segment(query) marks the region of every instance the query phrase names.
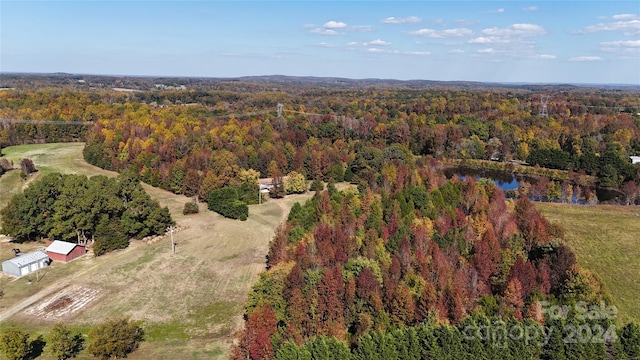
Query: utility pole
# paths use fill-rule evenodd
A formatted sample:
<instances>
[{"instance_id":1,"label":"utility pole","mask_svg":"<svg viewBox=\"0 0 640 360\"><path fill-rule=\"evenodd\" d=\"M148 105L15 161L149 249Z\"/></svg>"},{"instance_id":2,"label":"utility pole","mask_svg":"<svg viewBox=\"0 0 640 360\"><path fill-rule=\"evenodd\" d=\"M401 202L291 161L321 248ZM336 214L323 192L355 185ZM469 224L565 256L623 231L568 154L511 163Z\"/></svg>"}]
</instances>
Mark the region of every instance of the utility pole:
<instances>
[{"instance_id":1,"label":"utility pole","mask_svg":"<svg viewBox=\"0 0 640 360\"><path fill-rule=\"evenodd\" d=\"M540 116L546 118L548 117L548 110L547 105L549 100L549 96L541 96L541 109Z\"/></svg>"},{"instance_id":2,"label":"utility pole","mask_svg":"<svg viewBox=\"0 0 640 360\"><path fill-rule=\"evenodd\" d=\"M171 226L167 228L168 229L166 230L170 232L171 242L172 254L175 254L175 245L173 237L173 233L175 229L173 226Z\"/></svg>"},{"instance_id":3,"label":"utility pole","mask_svg":"<svg viewBox=\"0 0 640 360\"><path fill-rule=\"evenodd\" d=\"M280 118L284 115L283 114L284 104L280 103L278 103L277 106L277 117Z\"/></svg>"}]
</instances>

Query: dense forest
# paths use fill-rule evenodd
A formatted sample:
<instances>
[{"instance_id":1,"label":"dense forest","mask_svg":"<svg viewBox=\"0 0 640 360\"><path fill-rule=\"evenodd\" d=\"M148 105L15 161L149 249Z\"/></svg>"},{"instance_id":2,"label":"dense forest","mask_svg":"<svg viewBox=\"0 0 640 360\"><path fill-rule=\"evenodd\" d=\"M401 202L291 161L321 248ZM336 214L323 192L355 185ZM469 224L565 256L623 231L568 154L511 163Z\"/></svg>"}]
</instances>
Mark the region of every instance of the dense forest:
<instances>
[{"instance_id":1,"label":"dense forest","mask_svg":"<svg viewBox=\"0 0 640 360\"><path fill-rule=\"evenodd\" d=\"M564 92L553 92L547 105L549 117L540 116L542 88L469 88L443 87L414 89L370 86L359 89L326 88L307 85L274 86L267 90L263 84L219 81L220 90L162 90L127 92L69 89L7 90L0 92L0 118L53 120L86 122L91 125L29 124L0 124L0 146L35 141L86 140L85 159L94 165L118 171L133 168L145 182L179 193L198 195L205 201L212 189L240 183L239 171L253 169L263 178L296 170L311 179L361 182L377 181L387 161L412 155L439 158L504 161L517 160L541 167L573 172L578 176L596 176L598 186L619 189L627 185L634 203L640 178L639 168L630 164L629 155L640 154L640 117L637 91L569 87ZM279 102L284 104L283 117L277 117L276 106ZM586 199L589 194L577 194Z\"/></svg>"},{"instance_id":2,"label":"dense forest","mask_svg":"<svg viewBox=\"0 0 640 360\"><path fill-rule=\"evenodd\" d=\"M84 158L91 164L126 174L117 180L48 174L17 197L3 212L3 229L18 237L95 238L98 245L102 234L117 232L119 239L156 233L172 222L166 211L140 195L137 178L152 185L210 202L208 207L232 218L247 219L248 204L255 203L257 177L274 178L273 197L306 190L299 180L314 180L315 196L305 204L296 204L270 244L266 270L248 297L245 324L231 355L236 359L288 359L489 358L580 359L631 358L640 356L640 329L635 323L616 329L612 316L587 310L610 301L598 276L579 266L559 227L548 223L528 199L593 199L593 185L620 191L626 204L637 203L640 166L631 164L629 156L640 154L640 106L638 89L593 88L569 86L504 86L484 84L375 81L358 81L281 78L203 80L66 76L24 77L3 75L0 94L0 119L57 121L53 123L0 121L0 147L31 142L85 141ZM453 164L519 171L535 176L535 181L524 182L511 201L490 181L445 177L443 170ZM99 204L100 217L78 211L93 203ZM504 328L526 330L531 337L494 332ZM333 182L352 182L349 189L337 192ZM35 222L25 221L30 210L38 214ZM87 202L71 203L71 198L87 198ZM567 311L549 311L567 305ZM472 331L483 328L491 334ZM329 183L325 192L321 180Z\"/></svg>"},{"instance_id":3,"label":"dense forest","mask_svg":"<svg viewBox=\"0 0 640 360\"><path fill-rule=\"evenodd\" d=\"M94 242L94 254L101 255L112 250L128 247L130 237L139 239L151 235L164 234L166 227L174 224L168 209L162 207L145 192L137 178L133 175L125 172L114 179L103 176L65 175L54 173L46 175L30 184L23 192L13 196L5 208L0 210L2 231L19 241L34 240L44 238L58 239L81 243Z\"/></svg>"},{"instance_id":4,"label":"dense forest","mask_svg":"<svg viewBox=\"0 0 640 360\"><path fill-rule=\"evenodd\" d=\"M575 256L565 243L562 229L548 222L525 196L511 206L506 203L504 193L490 181L448 180L431 166L425 165L413 170L400 161L394 159L395 176L383 187L364 187L337 192L331 185L303 205L296 204L272 241L267 258L267 269L253 289L246 306L246 324L232 355L233 359L305 359L354 358L358 359L425 358L449 359L472 358L606 359L608 355L620 358L637 356L640 346L640 331L634 323L624 327L629 334L616 330L612 316L585 316L585 310L610 301L599 278L578 265ZM566 344L575 328L589 330L589 338ZM570 310L558 313L548 312L541 306L568 305ZM528 327L534 337L527 339L510 334ZM481 336L471 330L479 327L489 332ZM508 332L496 334L498 324Z\"/></svg>"}]
</instances>

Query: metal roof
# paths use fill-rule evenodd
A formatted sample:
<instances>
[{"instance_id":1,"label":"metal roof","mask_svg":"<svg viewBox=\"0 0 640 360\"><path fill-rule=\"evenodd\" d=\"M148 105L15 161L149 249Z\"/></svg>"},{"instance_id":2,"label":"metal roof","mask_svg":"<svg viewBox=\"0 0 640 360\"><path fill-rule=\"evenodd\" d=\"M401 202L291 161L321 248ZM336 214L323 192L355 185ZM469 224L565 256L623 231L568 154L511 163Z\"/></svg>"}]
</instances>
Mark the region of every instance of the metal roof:
<instances>
[{"instance_id":1,"label":"metal roof","mask_svg":"<svg viewBox=\"0 0 640 360\"><path fill-rule=\"evenodd\" d=\"M23 267L30 264L38 262L44 259L50 258L44 252L40 251L35 251L33 252L27 253L8 260L5 262L10 262L14 264L19 267Z\"/></svg>"},{"instance_id":2,"label":"metal roof","mask_svg":"<svg viewBox=\"0 0 640 360\"><path fill-rule=\"evenodd\" d=\"M77 245L77 244L62 241L58 240L54 240L44 251L60 254L66 255L70 253Z\"/></svg>"}]
</instances>

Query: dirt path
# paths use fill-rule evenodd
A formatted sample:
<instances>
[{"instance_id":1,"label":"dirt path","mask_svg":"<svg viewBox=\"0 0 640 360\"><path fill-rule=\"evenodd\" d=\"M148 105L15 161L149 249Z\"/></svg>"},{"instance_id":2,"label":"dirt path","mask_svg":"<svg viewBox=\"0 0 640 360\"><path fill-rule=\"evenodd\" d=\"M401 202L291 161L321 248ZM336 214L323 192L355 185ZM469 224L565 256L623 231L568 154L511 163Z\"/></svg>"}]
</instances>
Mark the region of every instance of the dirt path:
<instances>
[{"instance_id":1,"label":"dirt path","mask_svg":"<svg viewBox=\"0 0 640 360\"><path fill-rule=\"evenodd\" d=\"M43 298L56 292L68 285L70 282L66 281L62 283L57 283L45 288L41 290L37 293L20 302L9 308L0 314L0 323L8 319L26 308L43 299Z\"/></svg>"}]
</instances>

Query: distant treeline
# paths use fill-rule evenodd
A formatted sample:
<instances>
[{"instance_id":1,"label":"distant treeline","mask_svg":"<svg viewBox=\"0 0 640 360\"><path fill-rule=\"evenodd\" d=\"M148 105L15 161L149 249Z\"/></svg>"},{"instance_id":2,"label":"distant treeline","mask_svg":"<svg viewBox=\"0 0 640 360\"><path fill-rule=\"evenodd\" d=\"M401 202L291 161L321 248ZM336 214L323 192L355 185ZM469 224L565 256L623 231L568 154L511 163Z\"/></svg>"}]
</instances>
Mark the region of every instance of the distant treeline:
<instances>
[{"instance_id":1,"label":"distant treeline","mask_svg":"<svg viewBox=\"0 0 640 360\"><path fill-rule=\"evenodd\" d=\"M618 187L630 181L640 182L640 167L630 165L629 156L640 153L640 118L637 114L637 93L633 91L594 91L576 88L566 92L554 93L548 105L549 118L539 116L540 92L523 89L498 88L488 91L455 89L336 89L297 85L257 91L256 83L232 82L235 88L220 90L175 90L130 92L126 93L103 90L73 91L46 89L33 91L9 90L0 93L0 116L10 118L30 118L93 121L97 123L86 132L85 158L92 164L119 171L133 168L145 182L179 193L193 190L204 199L209 195L202 188L218 188L237 182L239 170L258 170L261 177L272 176L273 170L285 174L293 170L302 173L309 179L336 180L342 174L350 181L382 184L382 164L396 157L424 156L466 159L520 160L545 166L596 175L601 186ZM22 141L33 141L37 128L10 126L0 130L0 144L6 145ZM61 135L52 135L41 129L43 142L82 136L82 127L60 126ZM284 117L278 118L275 111L277 103L285 103ZM274 111L246 117L230 115L269 110Z\"/></svg>"}]
</instances>

